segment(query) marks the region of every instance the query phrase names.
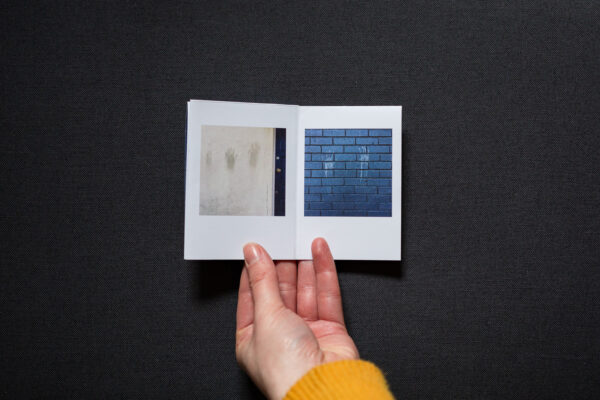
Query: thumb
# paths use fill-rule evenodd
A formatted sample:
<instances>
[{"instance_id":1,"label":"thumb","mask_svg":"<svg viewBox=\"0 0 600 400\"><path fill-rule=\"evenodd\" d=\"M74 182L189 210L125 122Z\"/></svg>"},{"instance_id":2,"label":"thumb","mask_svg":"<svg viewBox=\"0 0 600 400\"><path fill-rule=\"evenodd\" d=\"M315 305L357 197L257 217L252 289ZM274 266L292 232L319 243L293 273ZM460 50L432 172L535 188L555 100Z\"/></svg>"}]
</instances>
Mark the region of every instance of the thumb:
<instances>
[{"instance_id":1,"label":"thumb","mask_svg":"<svg viewBox=\"0 0 600 400\"><path fill-rule=\"evenodd\" d=\"M284 306L281 298L276 270L273 262L271 258L261 246L255 243L249 243L244 246L243 252L248 273L250 286L255 307L255 312L259 313L263 310L273 307Z\"/></svg>"}]
</instances>

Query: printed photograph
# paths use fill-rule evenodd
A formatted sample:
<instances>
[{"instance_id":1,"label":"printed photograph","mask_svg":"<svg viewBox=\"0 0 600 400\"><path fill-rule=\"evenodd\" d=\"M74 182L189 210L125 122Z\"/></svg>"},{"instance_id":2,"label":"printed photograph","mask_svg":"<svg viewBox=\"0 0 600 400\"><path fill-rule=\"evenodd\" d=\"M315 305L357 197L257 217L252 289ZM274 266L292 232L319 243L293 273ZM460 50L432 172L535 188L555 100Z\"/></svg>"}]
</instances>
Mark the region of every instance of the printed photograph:
<instances>
[{"instance_id":1,"label":"printed photograph","mask_svg":"<svg viewBox=\"0 0 600 400\"><path fill-rule=\"evenodd\" d=\"M392 217L392 129L306 129L305 134L304 216L333 216Z\"/></svg>"},{"instance_id":2,"label":"printed photograph","mask_svg":"<svg viewBox=\"0 0 600 400\"><path fill-rule=\"evenodd\" d=\"M285 216L285 172L286 130L281 128L214 126L203 125L201 129L200 215L241 216Z\"/></svg>"}]
</instances>

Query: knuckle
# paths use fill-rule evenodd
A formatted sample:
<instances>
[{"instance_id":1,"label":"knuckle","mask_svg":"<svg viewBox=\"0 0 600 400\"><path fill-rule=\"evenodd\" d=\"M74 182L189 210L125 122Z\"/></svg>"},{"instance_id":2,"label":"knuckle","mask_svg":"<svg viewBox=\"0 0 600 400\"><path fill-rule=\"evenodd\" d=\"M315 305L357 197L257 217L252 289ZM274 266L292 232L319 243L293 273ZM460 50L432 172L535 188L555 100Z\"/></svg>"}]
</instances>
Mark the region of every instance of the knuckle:
<instances>
[{"instance_id":1,"label":"knuckle","mask_svg":"<svg viewBox=\"0 0 600 400\"><path fill-rule=\"evenodd\" d=\"M250 273L250 285L255 286L266 280L269 276L269 272L263 269L256 269Z\"/></svg>"},{"instance_id":2,"label":"knuckle","mask_svg":"<svg viewBox=\"0 0 600 400\"><path fill-rule=\"evenodd\" d=\"M298 285L298 289L304 291L312 291L316 290L316 285L313 283L301 283Z\"/></svg>"},{"instance_id":3,"label":"knuckle","mask_svg":"<svg viewBox=\"0 0 600 400\"><path fill-rule=\"evenodd\" d=\"M319 300L330 301L341 301L341 294L336 292L322 292L318 294L318 296Z\"/></svg>"},{"instance_id":4,"label":"knuckle","mask_svg":"<svg viewBox=\"0 0 600 400\"><path fill-rule=\"evenodd\" d=\"M279 289L281 293L289 293L296 292L296 285L292 284L288 282L284 282L280 281L279 284Z\"/></svg>"}]
</instances>

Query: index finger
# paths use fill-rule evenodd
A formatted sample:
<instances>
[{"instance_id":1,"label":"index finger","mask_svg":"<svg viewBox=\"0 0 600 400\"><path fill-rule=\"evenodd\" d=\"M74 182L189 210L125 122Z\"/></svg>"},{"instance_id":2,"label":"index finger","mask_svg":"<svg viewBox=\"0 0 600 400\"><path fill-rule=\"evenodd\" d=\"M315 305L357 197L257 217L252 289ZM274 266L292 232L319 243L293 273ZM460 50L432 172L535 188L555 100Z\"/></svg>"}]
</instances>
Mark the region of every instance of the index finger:
<instances>
[{"instance_id":1,"label":"index finger","mask_svg":"<svg viewBox=\"0 0 600 400\"><path fill-rule=\"evenodd\" d=\"M323 238L316 238L313 242L311 246L315 271L316 275L318 315L319 319L340 323L344 326L344 321L341 297L341 293L334 261L331 252L327 243Z\"/></svg>"}]
</instances>

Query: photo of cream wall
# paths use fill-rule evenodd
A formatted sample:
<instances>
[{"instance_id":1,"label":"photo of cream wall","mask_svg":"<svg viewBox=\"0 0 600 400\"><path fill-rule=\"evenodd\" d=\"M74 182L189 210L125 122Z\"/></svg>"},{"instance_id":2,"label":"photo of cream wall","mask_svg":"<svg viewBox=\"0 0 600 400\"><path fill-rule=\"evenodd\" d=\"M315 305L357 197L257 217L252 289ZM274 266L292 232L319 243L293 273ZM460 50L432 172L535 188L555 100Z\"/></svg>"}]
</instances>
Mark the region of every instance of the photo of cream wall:
<instances>
[{"instance_id":1,"label":"photo of cream wall","mask_svg":"<svg viewBox=\"0 0 600 400\"><path fill-rule=\"evenodd\" d=\"M254 127L202 126L201 139L200 204L200 215L263 216L285 215L285 129Z\"/></svg>"}]
</instances>

